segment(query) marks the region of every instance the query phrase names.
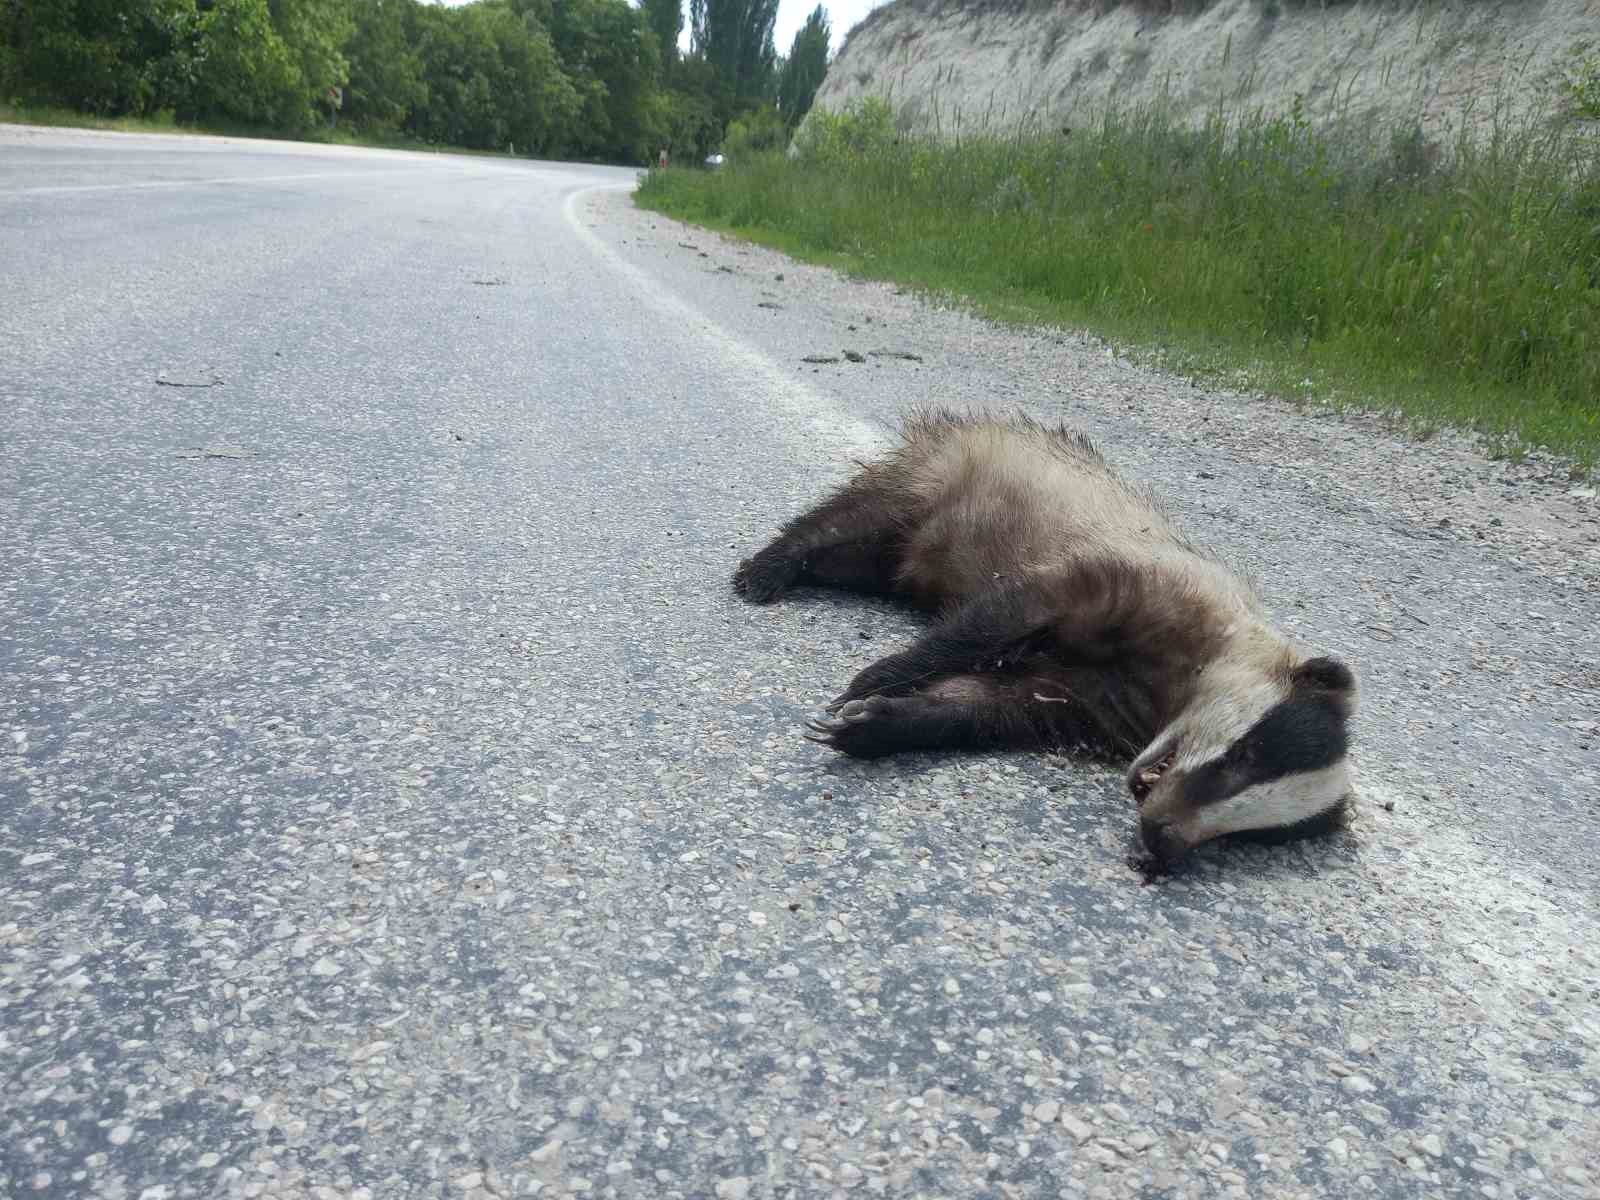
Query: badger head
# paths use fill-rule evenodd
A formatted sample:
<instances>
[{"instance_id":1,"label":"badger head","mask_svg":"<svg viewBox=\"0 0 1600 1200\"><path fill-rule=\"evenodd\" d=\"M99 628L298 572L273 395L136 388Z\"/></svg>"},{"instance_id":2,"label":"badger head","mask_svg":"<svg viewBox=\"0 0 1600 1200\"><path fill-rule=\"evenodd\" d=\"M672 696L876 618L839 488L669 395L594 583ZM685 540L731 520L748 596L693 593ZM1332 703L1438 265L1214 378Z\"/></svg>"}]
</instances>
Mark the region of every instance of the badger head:
<instances>
[{"instance_id":1,"label":"badger head","mask_svg":"<svg viewBox=\"0 0 1600 1200\"><path fill-rule=\"evenodd\" d=\"M1299 662L1285 660L1266 670L1222 660L1205 669L1194 698L1137 757L1126 779L1139 808L1141 849L1135 863L1148 874L1165 873L1199 844L1224 835L1246 835L1256 840L1279 841L1323 833L1343 825L1352 794L1347 764L1347 721L1356 704L1356 681L1348 666L1334 658L1318 657Z\"/></svg>"}]
</instances>

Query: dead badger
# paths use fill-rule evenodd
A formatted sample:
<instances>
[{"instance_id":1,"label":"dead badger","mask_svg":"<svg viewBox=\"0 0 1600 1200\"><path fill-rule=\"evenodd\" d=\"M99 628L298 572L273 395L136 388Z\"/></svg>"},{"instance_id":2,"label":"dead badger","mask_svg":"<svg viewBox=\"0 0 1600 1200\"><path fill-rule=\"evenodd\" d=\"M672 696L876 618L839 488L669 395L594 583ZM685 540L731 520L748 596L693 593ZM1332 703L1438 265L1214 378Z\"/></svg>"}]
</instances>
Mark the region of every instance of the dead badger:
<instances>
[{"instance_id":1,"label":"dead badger","mask_svg":"<svg viewBox=\"0 0 1600 1200\"><path fill-rule=\"evenodd\" d=\"M751 602L767 603L802 582L897 596L940 616L918 642L865 668L812 726L814 739L861 758L923 748L1062 747L1133 759L1126 781L1141 810L1138 865L1152 873L1170 868L1197 844L1227 834L1281 841L1328 831L1344 823L1350 802L1346 731L1357 690L1350 668L1332 657L1302 657L1269 625L1249 585L1179 532L1153 496L1120 479L1084 435L1019 418L1003 421L933 412L908 421L901 445L857 475L738 568L733 585Z\"/></svg>"}]
</instances>

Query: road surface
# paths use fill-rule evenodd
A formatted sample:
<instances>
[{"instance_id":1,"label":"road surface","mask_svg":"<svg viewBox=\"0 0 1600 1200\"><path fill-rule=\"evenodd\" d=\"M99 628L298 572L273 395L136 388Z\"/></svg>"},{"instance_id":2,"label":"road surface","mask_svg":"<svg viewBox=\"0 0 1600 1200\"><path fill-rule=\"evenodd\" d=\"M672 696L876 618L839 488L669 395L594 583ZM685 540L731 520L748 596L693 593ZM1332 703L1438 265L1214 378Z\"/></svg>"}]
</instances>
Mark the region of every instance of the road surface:
<instances>
[{"instance_id":1,"label":"road surface","mask_svg":"<svg viewBox=\"0 0 1600 1200\"><path fill-rule=\"evenodd\" d=\"M1593 494L1549 462L1491 463L1450 437L1408 443L1374 420L1289 408L1169 379L1072 333L1012 331L634 210L631 171L468 157L10 128L0 140L0 1197L376 1197L1592 1197L1600 1193L1600 776L1600 529ZM1116 770L1044 755L925 755L863 765L802 740L803 722L863 664L915 634L917 619L885 605L814 593L765 610L739 605L726 582L738 560L878 445L895 413L927 401L1025 408L1090 429L1118 463L1168 492L1189 527L1256 573L1273 612L1312 648L1346 655L1362 674L1360 819L1351 835L1296 848L1210 848L1180 877L1146 888L1124 864L1133 815ZM849 348L867 361L805 364Z\"/></svg>"}]
</instances>

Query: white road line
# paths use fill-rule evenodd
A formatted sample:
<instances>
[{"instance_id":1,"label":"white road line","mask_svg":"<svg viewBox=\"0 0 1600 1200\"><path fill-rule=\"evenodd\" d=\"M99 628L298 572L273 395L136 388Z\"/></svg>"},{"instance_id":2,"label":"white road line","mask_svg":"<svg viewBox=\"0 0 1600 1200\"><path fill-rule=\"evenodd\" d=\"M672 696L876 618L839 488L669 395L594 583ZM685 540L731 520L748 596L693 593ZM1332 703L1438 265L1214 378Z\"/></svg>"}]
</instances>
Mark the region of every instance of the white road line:
<instances>
[{"instance_id":1,"label":"white road line","mask_svg":"<svg viewBox=\"0 0 1600 1200\"><path fill-rule=\"evenodd\" d=\"M196 179L148 181L89 185L74 185L0 190L0 198L136 190L152 190L244 185L338 178L362 178L456 169L436 166L418 166L360 171L315 172L258 176L234 176Z\"/></svg>"},{"instance_id":2,"label":"white road line","mask_svg":"<svg viewBox=\"0 0 1600 1200\"><path fill-rule=\"evenodd\" d=\"M873 456L891 444L885 433L845 412L838 404L787 371L772 358L713 321L652 276L620 256L583 223L578 214L578 203L595 192L632 190L634 183L590 186L571 193L563 206L564 218L585 245L613 269L632 280L638 299L711 343L719 360L741 371L754 382L763 382L769 395L807 423L826 442L836 444L842 453L854 456Z\"/></svg>"}]
</instances>

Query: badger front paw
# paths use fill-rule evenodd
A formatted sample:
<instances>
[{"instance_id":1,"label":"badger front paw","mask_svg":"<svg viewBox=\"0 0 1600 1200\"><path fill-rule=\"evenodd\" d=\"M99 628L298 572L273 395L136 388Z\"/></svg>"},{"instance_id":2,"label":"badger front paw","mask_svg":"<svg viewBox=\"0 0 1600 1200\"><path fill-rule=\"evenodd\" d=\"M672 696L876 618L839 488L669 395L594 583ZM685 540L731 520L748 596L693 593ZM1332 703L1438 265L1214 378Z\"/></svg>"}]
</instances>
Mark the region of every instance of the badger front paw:
<instances>
[{"instance_id":1,"label":"badger front paw","mask_svg":"<svg viewBox=\"0 0 1600 1200\"><path fill-rule=\"evenodd\" d=\"M947 708L920 696L895 697L876 695L845 703L829 716L808 721L809 739L854 757L874 758L902 751L934 748L959 743L958 731L952 724L952 714Z\"/></svg>"},{"instance_id":2,"label":"badger front paw","mask_svg":"<svg viewBox=\"0 0 1600 1200\"><path fill-rule=\"evenodd\" d=\"M805 736L810 740L856 757L872 757L891 752L895 747L883 744L884 720L890 716L889 701L884 697L873 697L863 700L852 700L840 705L827 716L812 719L807 722L809 732Z\"/></svg>"},{"instance_id":3,"label":"badger front paw","mask_svg":"<svg viewBox=\"0 0 1600 1200\"><path fill-rule=\"evenodd\" d=\"M751 603L764 604L777 599L799 579L803 569L802 564L774 547L768 547L740 564L733 577L734 590L743 598Z\"/></svg>"}]
</instances>

